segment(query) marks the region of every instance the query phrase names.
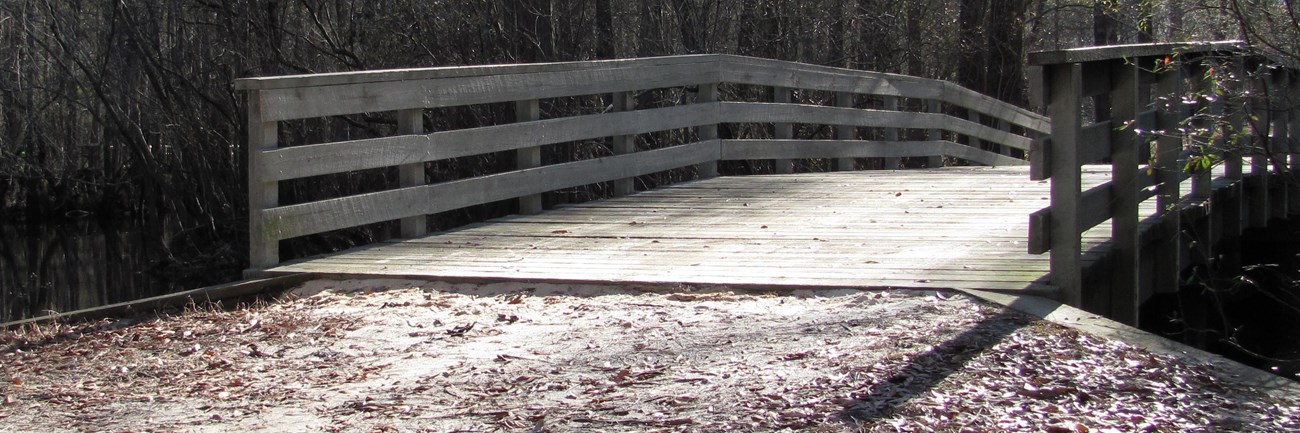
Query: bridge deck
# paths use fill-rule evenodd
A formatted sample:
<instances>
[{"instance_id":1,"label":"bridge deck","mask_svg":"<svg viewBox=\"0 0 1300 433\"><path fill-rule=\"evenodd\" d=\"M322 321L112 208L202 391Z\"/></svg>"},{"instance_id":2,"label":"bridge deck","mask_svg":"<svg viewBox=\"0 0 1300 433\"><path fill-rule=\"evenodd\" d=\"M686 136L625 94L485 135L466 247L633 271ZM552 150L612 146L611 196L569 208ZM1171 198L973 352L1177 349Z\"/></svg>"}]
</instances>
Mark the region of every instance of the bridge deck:
<instances>
[{"instance_id":1,"label":"bridge deck","mask_svg":"<svg viewBox=\"0 0 1300 433\"><path fill-rule=\"evenodd\" d=\"M872 171L724 177L674 185L625 197L562 207L536 215L505 217L417 239L397 240L284 264L269 272L301 272L355 276L414 276L451 279L790 286L911 287L946 287L1025 291L1051 291L1046 282L1048 255L1026 254L1027 215L1047 205L1048 183L1030 181L1026 167L950 167L930 170ZM1109 223L1085 233L1085 251L1108 236ZM1110 176L1101 167L1084 173L1085 187L1103 182Z\"/></svg>"}]
</instances>

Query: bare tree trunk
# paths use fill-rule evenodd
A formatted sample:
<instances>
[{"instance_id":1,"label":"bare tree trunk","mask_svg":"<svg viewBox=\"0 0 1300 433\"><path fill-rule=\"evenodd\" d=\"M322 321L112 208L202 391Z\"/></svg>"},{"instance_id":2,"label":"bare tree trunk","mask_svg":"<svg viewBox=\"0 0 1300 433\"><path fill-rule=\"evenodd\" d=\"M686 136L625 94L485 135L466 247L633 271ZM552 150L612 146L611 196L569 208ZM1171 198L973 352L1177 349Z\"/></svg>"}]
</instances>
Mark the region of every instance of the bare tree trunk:
<instances>
[{"instance_id":1,"label":"bare tree trunk","mask_svg":"<svg viewBox=\"0 0 1300 433\"><path fill-rule=\"evenodd\" d=\"M611 0L595 0L595 57L598 59L609 59L616 58L614 34L613 29L614 25L613 20L613 15L611 9Z\"/></svg>"},{"instance_id":2,"label":"bare tree trunk","mask_svg":"<svg viewBox=\"0 0 1300 433\"><path fill-rule=\"evenodd\" d=\"M1024 71L1024 18L1027 12L1029 0L993 0L989 11L988 46L989 52L986 82L990 85L982 90L988 94L1006 102L1022 106L1027 104L1027 84Z\"/></svg>"},{"instance_id":3,"label":"bare tree trunk","mask_svg":"<svg viewBox=\"0 0 1300 433\"><path fill-rule=\"evenodd\" d=\"M987 45L989 38L985 34L985 16L988 6L988 0L961 0L959 14L959 32L960 56L957 67L957 82L966 87L980 91L986 91L988 87L986 80L987 60L988 51L993 48Z\"/></svg>"}]
</instances>

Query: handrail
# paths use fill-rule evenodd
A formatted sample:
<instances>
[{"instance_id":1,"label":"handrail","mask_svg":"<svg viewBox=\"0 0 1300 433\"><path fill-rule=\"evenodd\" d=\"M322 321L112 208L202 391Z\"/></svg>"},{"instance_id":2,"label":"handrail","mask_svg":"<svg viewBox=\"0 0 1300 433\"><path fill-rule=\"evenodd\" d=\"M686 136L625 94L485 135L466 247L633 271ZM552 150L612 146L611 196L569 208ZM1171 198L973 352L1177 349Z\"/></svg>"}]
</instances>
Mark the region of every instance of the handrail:
<instances>
[{"instance_id":1,"label":"handrail","mask_svg":"<svg viewBox=\"0 0 1300 433\"><path fill-rule=\"evenodd\" d=\"M1252 155L1251 176L1267 177L1269 162L1278 173L1289 171L1285 155L1296 151L1289 142L1287 123L1300 119L1291 104L1276 109L1262 122L1248 122L1251 112L1259 107L1230 105L1227 101L1240 93L1242 83L1294 97L1299 87L1297 70L1281 67L1263 75L1266 82L1238 83L1237 89L1213 81L1230 69L1237 79L1246 80L1250 73L1278 66L1267 57L1252 54L1241 41L1169 43L1082 48L1029 54L1029 64L1042 67L1044 97L1052 121L1050 138L1037 142L1031 154L1031 175L1036 180L1051 178L1051 206L1030 216L1029 253L1051 252L1051 281L1062 292L1063 302L1097 311L1124 322L1137 323L1137 306L1155 293L1177 292L1180 274L1189 264L1182 217L1190 209L1210 209L1211 198L1237 193L1243 173L1241 149L1224 145L1229 131L1249 130L1252 137L1273 137L1272 143L1256 143L1268 153ZM1107 220L1111 221L1109 294L1084 291L1081 234ZM1212 179L1212 169L1185 170L1193 146L1184 141L1186 139L1213 140L1207 144L1218 150L1229 150L1221 155L1224 175L1220 182ZM1214 228L1228 236L1239 235L1242 228L1242 202L1239 197L1214 203L1214 211L1223 212L1221 227ZM1110 164L1111 178L1107 183L1084 190L1080 184L1080 174L1087 164ZM1153 284L1137 273L1148 243L1155 249L1147 258L1155 261ZM1255 207L1269 208L1269 188L1253 188L1251 201ZM1182 130L1191 121L1218 133L1199 136ZM1139 203L1155 197L1155 215L1139 215ZM1083 107L1095 107L1098 114L1090 121L1081 114ZM1210 231L1209 218L1197 218L1196 224L1206 224L1193 231ZM1184 194L1179 184L1191 178L1191 192ZM1269 211L1251 212L1262 225ZM1192 104L1206 108L1193 121ZM1141 221L1156 232L1142 233ZM1203 95L1197 100L1189 100L1188 95ZM1272 206L1285 206L1285 198Z\"/></svg>"},{"instance_id":2,"label":"handrail","mask_svg":"<svg viewBox=\"0 0 1300 433\"><path fill-rule=\"evenodd\" d=\"M423 235L425 215L517 197L523 214L540 211L539 193L612 180L619 195L632 192L632 177L695 165L699 177L713 176L719 160L835 158L838 169L852 168L854 158L928 157L934 166L942 155L988 165L1027 164L1005 149L1028 150L1034 138L1049 132L1047 118L940 80L728 55L691 55L622 60L410 69L239 79L234 87L247 92L249 135L250 273L279 263L279 240L383 221L401 220L403 238ZM280 121L375 112L397 112L398 126L395 136L281 147L277 137ZM397 166L401 183L396 189L290 205L278 203L278 182L311 176ZM433 132L424 131L425 109L495 103L515 103L517 123ZM517 170L435 184L425 184L424 163L504 151L517 152ZM541 119L539 99L611 94L613 103L605 113ZM541 165L540 146L612 137L611 156ZM684 86L695 92L694 102L667 107L636 109L632 92ZM678 129L694 129L696 140L659 149L635 151L632 136ZM718 138L718 124L775 124L775 138ZM719 86L760 86L773 89L773 101L721 101ZM798 123L835 126L836 140L794 139L789 126ZM836 106L790 103L794 89L833 93ZM864 140L858 128L882 130L882 140ZM983 141L1004 149L1002 154L967 145ZM929 131L900 139L899 130Z\"/></svg>"}]
</instances>

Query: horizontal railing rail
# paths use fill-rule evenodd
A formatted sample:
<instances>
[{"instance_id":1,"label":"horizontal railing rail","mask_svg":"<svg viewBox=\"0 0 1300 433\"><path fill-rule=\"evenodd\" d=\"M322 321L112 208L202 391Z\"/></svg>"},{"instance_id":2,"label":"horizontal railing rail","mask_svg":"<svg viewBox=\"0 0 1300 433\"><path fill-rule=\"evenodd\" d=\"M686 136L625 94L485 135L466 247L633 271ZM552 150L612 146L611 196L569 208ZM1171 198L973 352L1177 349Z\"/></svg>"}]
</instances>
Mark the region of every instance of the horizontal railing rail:
<instances>
[{"instance_id":1,"label":"horizontal railing rail","mask_svg":"<svg viewBox=\"0 0 1300 433\"><path fill-rule=\"evenodd\" d=\"M616 195L631 193L635 177L694 166L698 177L716 176L718 160L776 160L775 172L791 172L790 159L833 159L836 169L852 169L857 158L883 158L886 168L898 168L898 158L923 157L934 167L946 156L984 165L1028 164L1021 156L1051 127L1045 117L940 80L726 55L691 55L627 60L435 68L237 79L236 88L247 92L249 137L250 272L271 267L280 262L280 240L386 221L401 220L401 237L425 235L427 215L501 200L518 199L521 214L541 211L541 193L611 181ZM279 137L280 122L381 112L397 113L396 135L281 147ZM394 189L294 204L279 204L279 183L301 178L397 166L401 183ZM423 128L430 109L513 102L517 123L429 132ZM515 152L515 170L430 184L424 170L430 162L510 151ZM587 140L609 140L608 156L542 165L541 147ZM609 105L603 112L542 119L539 101L567 97L598 97ZM635 92L686 87L694 97L671 106L636 108ZM682 142L659 148L637 150L635 136L675 130L693 130ZM745 86L771 90L771 101L722 101L720 86ZM771 125L770 137L719 137L718 126L729 124ZM795 124L832 126L834 139L795 138ZM796 103L792 91L828 93L835 106ZM985 143L1001 152L982 149Z\"/></svg>"},{"instance_id":2,"label":"horizontal railing rail","mask_svg":"<svg viewBox=\"0 0 1300 433\"><path fill-rule=\"evenodd\" d=\"M1029 54L1030 64L1041 67L1043 103L1052 122L1050 138L1037 141L1031 154L1031 178L1051 180L1051 206L1030 216L1029 253L1051 252L1051 283L1062 291L1063 301L1130 323L1138 322L1138 306L1156 293L1177 292L1182 271L1194 263L1187 252L1193 245L1205 251L1217 237L1239 235L1244 225L1263 225L1274 212L1286 213L1286 188L1253 187L1242 200L1243 156L1250 160L1246 177L1265 178L1271 173L1290 173L1296 147L1286 125L1300 121L1292 103L1297 90L1297 71L1254 53L1239 41L1109 46ZM1085 290L1081 233L1111 220L1108 293ZM1112 175L1108 182L1084 189L1079 176L1088 164L1108 164ZM1154 214L1140 214L1139 203L1155 198ZM1258 96L1273 95L1273 107L1261 107ZM1193 221L1183 221L1183 214L1200 213ZM1218 180L1212 166L1222 164ZM1190 179L1190 192L1180 186ZM1195 242L1183 234L1197 233ZM1250 141L1269 136L1266 142Z\"/></svg>"}]
</instances>

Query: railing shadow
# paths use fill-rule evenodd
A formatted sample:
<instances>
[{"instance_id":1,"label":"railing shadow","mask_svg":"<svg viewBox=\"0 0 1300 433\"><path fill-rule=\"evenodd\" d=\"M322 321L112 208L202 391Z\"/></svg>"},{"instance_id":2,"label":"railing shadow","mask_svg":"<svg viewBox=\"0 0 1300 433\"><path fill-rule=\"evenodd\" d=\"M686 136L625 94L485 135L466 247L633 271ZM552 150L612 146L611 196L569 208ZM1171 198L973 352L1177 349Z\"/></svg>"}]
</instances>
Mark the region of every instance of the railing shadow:
<instances>
[{"instance_id":1,"label":"railing shadow","mask_svg":"<svg viewBox=\"0 0 1300 433\"><path fill-rule=\"evenodd\" d=\"M869 391L855 397L838 415L842 421L856 427L890 416L898 409L914 398L924 395L954 373L958 372L971 360L1000 343L1005 338L1017 330L1033 323L1035 316L1018 310L1015 305L1029 298L1019 298L1009 306L1005 306L998 314L985 318L972 327L925 352L914 357L889 377L871 386Z\"/></svg>"}]
</instances>

